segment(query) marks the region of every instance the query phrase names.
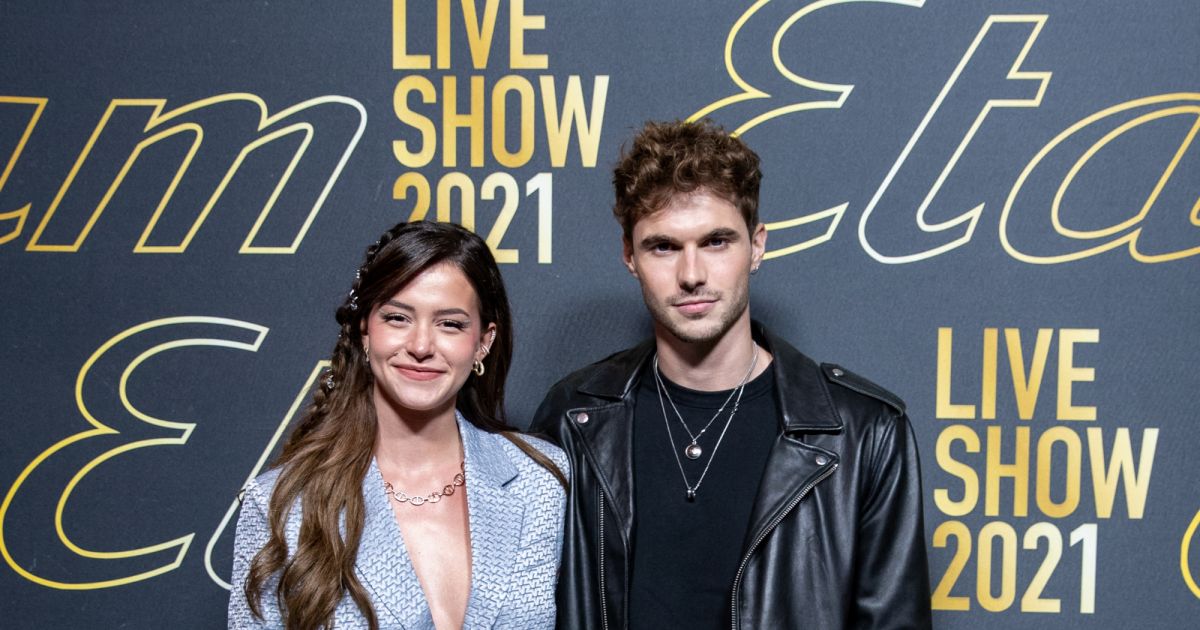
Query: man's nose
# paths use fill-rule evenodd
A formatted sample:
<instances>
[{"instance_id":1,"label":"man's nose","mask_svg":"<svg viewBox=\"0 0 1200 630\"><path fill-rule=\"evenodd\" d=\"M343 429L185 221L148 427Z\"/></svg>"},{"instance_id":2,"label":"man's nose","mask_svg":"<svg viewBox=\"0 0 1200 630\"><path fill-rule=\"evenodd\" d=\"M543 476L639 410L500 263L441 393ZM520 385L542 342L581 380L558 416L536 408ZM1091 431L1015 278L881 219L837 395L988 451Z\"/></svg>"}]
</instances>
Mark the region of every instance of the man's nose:
<instances>
[{"instance_id":1,"label":"man's nose","mask_svg":"<svg viewBox=\"0 0 1200 630\"><path fill-rule=\"evenodd\" d=\"M677 272L679 286L686 291L691 292L704 285L706 281L706 270L704 262L695 248L685 248L681 255Z\"/></svg>"}]
</instances>

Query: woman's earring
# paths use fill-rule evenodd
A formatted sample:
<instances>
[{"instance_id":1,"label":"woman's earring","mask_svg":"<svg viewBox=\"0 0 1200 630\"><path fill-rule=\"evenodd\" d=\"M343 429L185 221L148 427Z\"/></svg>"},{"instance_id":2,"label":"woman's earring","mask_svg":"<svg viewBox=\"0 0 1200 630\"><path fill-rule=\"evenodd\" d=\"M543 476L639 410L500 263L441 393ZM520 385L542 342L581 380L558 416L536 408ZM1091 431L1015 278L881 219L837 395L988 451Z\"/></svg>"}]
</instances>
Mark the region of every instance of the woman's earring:
<instances>
[{"instance_id":1,"label":"woman's earring","mask_svg":"<svg viewBox=\"0 0 1200 630\"><path fill-rule=\"evenodd\" d=\"M476 359L473 364L472 371L478 376L482 376L485 372L485 367L483 364L481 359ZM495 330L492 330L489 341L487 344L482 347L482 358L486 358L490 351L490 346L494 343L496 334Z\"/></svg>"}]
</instances>

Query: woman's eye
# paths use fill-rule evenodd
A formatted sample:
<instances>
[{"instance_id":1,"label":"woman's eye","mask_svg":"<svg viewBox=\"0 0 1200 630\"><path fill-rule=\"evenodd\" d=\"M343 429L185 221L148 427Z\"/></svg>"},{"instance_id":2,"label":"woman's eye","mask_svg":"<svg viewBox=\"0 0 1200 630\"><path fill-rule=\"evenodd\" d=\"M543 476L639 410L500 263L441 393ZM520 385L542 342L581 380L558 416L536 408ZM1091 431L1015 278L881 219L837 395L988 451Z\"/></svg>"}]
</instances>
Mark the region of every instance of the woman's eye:
<instances>
[{"instance_id":1,"label":"woman's eye","mask_svg":"<svg viewBox=\"0 0 1200 630\"><path fill-rule=\"evenodd\" d=\"M467 326L466 322L459 321L455 320L446 320L443 322L443 326L456 330L464 330Z\"/></svg>"},{"instance_id":2,"label":"woman's eye","mask_svg":"<svg viewBox=\"0 0 1200 630\"><path fill-rule=\"evenodd\" d=\"M382 314L381 316L384 321L388 323L403 323L408 321L407 316L397 313L388 313L386 314Z\"/></svg>"}]
</instances>

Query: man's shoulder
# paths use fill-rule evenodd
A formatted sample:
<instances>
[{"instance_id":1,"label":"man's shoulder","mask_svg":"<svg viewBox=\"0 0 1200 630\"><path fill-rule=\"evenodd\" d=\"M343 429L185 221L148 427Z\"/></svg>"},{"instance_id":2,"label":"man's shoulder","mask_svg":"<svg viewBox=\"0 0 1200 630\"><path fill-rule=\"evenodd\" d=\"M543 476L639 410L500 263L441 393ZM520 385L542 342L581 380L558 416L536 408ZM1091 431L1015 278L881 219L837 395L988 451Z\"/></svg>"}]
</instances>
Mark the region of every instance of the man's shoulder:
<instances>
[{"instance_id":1,"label":"man's shoulder","mask_svg":"<svg viewBox=\"0 0 1200 630\"><path fill-rule=\"evenodd\" d=\"M550 388L539 407L530 426L531 431L545 434L559 442L558 427L564 417L564 412L581 407L590 407L619 402L635 380L636 373L649 354L653 342L645 342L617 352L568 374Z\"/></svg>"},{"instance_id":2,"label":"man's shoulder","mask_svg":"<svg viewBox=\"0 0 1200 630\"><path fill-rule=\"evenodd\" d=\"M906 407L904 401L896 394L868 379L840 365L832 363L820 363L820 369L827 383L838 387L833 391L844 390L849 390L849 395L859 395L885 404L896 412L901 414L905 413Z\"/></svg>"},{"instance_id":3,"label":"man's shoulder","mask_svg":"<svg viewBox=\"0 0 1200 630\"><path fill-rule=\"evenodd\" d=\"M645 342L613 353L604 358L569 373L550 388L551 395L556 393L568 395L581 391L595 395L621 395L633 375L647 355L650 342Z\"/></svg>"},{"instance_id":4,"label":"man's shoulder","mask_svg":"<svg viewBox=\"0 0 1200 630\"><path fill-rule=\"evenodd\" d=\"M768 343L777 360L782 360L783 370L789 389L818 397L832 397L827 402L837 411L848 405L852 408L862 410L872 409L878 413L889 410L895 415L904 415L906 405L900 397L872 381L836 363L818 363L794 347L786 340L761 327L757 331ZM813 387L813 381L817 381L819 386Z\"/></svg>"}]
</instances>

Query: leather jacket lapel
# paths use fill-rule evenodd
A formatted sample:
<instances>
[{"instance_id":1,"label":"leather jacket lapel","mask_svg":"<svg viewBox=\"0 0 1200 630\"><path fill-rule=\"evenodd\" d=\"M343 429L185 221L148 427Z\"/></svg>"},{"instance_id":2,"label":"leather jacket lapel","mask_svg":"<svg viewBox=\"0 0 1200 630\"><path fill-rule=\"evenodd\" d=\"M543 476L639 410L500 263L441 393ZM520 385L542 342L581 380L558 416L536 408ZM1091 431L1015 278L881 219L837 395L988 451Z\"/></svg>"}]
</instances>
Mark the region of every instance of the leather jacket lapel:
<instances>
[{"instance_id":1,"label":"leather jacket lapel","mask_svg":"<svg viewBox=\"0 0 1200 630\"><path fill-rule=\"evenodd\" d=\"M783 432L805 431L820 432L839 432L844 425L834 405L826 382L819 366L812 360L755 322L752 327L755 340L773 355L772 369L775 373L777 388L776 394L782 418Z\"/></svg>"},{"instance_id":2,"label":"leather jacket lapel","mask_svg":"<svg viewBox=\"0 0 1200 630\"><path fill-rule=\"evenodd\" d=\"M652 339L630 350L615 356L590 378L578 386L579 393L610 402L604 404L567 410L567 416L589 463L593 468L605 495L610 499L614 517L621 525L621 534L627 547L631 536L634 503L633 488L632 434L632 390L637 384L639 375L652 354L654 343Z\"/></svg>"},{"instance_id":3,"label":"leather jacket lapel","mask_svg":"<svg viewBox=\"0 0 1200 630\"><path fill-rule=\"evenodd\" d=\"M817 364L755 323L753 336L775 357L772 363L777 385L777 402L781 412L782 432L771 451L759 486L742 552L747 554L813 486L833 472L839 461L839 454L802 442L801 435L806 432L835 433L843 430L843 424L834 407L823 376Z\"/></svg>"},{"instance_id":4,"label":"leather jacket lapel","mask_svg":"<svg viewBox=\"0 0 1200 630\"><path fill-rule=\"evenodd\" d=\"M603 406L574 409L567 411L578 442L584 450L586 459L593 469L602 491L609 500L614 516L621 525L622 535L627 545L632 530L633 496L631 414L628 403L617 402ZM580 422L581 414L586 414L587 420Z\"/></svg>"},{"instance_id":5,"label":"leather jacket lapel","mask_svg":"<svg viewBox=\"0 0 1200 630\"><path fill-rule=\"evenodd\" d=\"M829 451L809 445L787 435L782 435L777 440L771 451L761 480L743 545L743 554L751 552L753 547L779 522L812 487L835 469L838 464L838 457Z\"/></svg>"}]
</instances>

